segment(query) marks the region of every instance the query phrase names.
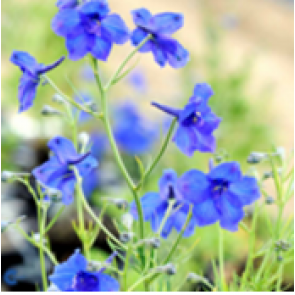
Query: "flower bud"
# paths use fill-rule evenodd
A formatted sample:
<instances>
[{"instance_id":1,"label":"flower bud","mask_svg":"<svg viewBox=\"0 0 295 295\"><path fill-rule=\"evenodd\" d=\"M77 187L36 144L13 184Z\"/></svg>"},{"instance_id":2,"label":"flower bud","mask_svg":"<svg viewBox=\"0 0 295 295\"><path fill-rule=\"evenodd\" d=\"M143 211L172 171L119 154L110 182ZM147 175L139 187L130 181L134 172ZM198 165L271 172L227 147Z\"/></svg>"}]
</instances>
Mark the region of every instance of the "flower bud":
<instances>
[{"instance_id":1,"label":"flower bud","mask_svg":"<svg viewBox=\"0 0 295 295\"><path fill-rule=\"evenodd\" d=\"M40 243L41 239L40 238L40 233L34 233L32 237L33 238L35 242ZM47 242L47 239L43 237L42 245L43 244L44 246Z\"/></svg>"},{"instance_id":2,"label":"flower bud","mask_svg":"<svg viewBox=\"0 0 295 295\"><path fill-rule=\"evenodd\" d=\"M59 94L57 93L53 95L52 100L53 101L60 104L64 104L65 102L64 98Z\"/></svg>"},{"instance_id":3,"label":"flower bud","mask_svg":"<svg viewBox=\"0 0 295 295\"><path fill-rule=\"evenodd\" d=\"M104 199L116 206L118 209L123 210L127 209L129 205L128 201L124 199L112 198L108 198Z\"/></svg>"},{"instance_id":4,"label":"flower bud","mask_svg":"<svg viewBox=\"0 0 295 295\"><path fill-rule=\"evenodd\" d=\"M256 164L261 162L267 155L264 153L257 152L253 152L248 156L247 161L250 164Z\"/></svg>"},{"instance_id":5,"label":"flower bud","mask_svg":"<svg viewBox=\"0 0 295 295\"><path fill-rule=\"evenodd\" d=\"M278 255L277 260L279 262L283 261L283 256L282 255Z\"/></svg>"},{"instance_id":6,"label":"flower bud","mask_svg":"<svg viewBox=\"0 0 295 295\"><path fill-rule=\"evenodd\" d=\"M130 213L126 213L122 215L121 220L123 225L129 230L133 229L132 228L133 222L133 217Z\"/></svg>"},{"instance_id":7,"label":"flower bud","mask_svg":"<svg viewBox=\"0 0 295 295\"><path fill-rule=\"evenodd\" d=\"M62 115L62 113L54 108L48 105L44 105L41 111L41 114L45 116L58 116Z\"/></svg>"},{"instance_id":8,"label":"flower bud","mask_svg":"<svg viewBox=\"0 0 295 295\"><path fill-rule=\"evenodd\" d=\"M209 283L208 279L199 275L195 273L190 273L186 276L188 277L186 278L188 282L195 283L201 282L208 283Z\"/></svg>"},{"instance_id":9,"label":"flower bud","mask_svg":"<svg viewBox=\"0 0 295 295\"><path fill-rule=\"evenodd\" d=\"M163 266L158 266L156 269L157 272L162 273L166 273L168 275L175 275L176 273L176 267L171 263L169 263Z\"/></svg>"},{"instance_id":10,"label":"flower bud","mask_svg":"<svg viewBox=\"0 0 295 295\"><path fill-rule=\"evenodd\" d=\"M127 243L133 238L134 234L133 232L124 232L120 234L120 241L123 243Z\"/></svg>"},{"instance_id":11,"label":"flower bud","mask_svg":"<svg viewBox=\"0 0 295 295\"><path fill-rule=\"evenodd\" d=\"M275 243L275 244L278 249L283 251L287 251L290 247L290 244L287 242L283 240L280 240Z\"/></svg>"},{"instance_id":12,"label":"flower bud","mask_svg":"<svg viewBox=\"0 0 295 295\"><path fill-rule=\"evenodd\" d=\"M161 243L159 238L152 238L148 240L150 241L149 242L151 246L155 249L158 249L159 248Z\"/></svg>"},{"instance_id":13,"label":"flower bud","mask_svg":"<svg viewBox=\"0 0 295 295\"><path fill-rule=\"evenodd\" d=\"M24 172L15 172L7 171L3 171L1 174L1 181L4 182L14 181L15 179L26 176L28 176L31 174Z\"/></svg>"},{"instance_id":14,"label":"flower bud","mask_svg":"<svg viewBox=\"0 0 295 295\"><path fill-rule=\"evenodd\" d=\"M83 149L88 145L90 138L89 134L85 132L81 132L78 136L78 140L81 145L82 149Z\"/></svg>"},{"instance_id":15,"label":"flower bud","mask_svg":"<svg viewBox=\"0 0 295 295\"><path fill-rule=\"evenodd\" d=\"M100 262L96 261L89 261L87 266L87 270L91 272L98 272L103 266L104 265Z\"/></svg>"},{"instance_id":16,"label":"flower bud","mask_svg":"<svg viewBox=\"0 0 295 295\"><path fill-rule=\"evenodd\" d=\"M45 194L46 192L46 194L52 202L57 203L61 201L62 199L62 192L59 190L52 188L47 188Z\"/></svg>"},{"instance_id":17,"label":"flower bud","mask_svg":"<svg viewBox=\"0 0 295 295\"><path fill-rule=\"evenodd\" d=\"M274 197L268 196L267 196L265 200L265 203L269 205L273 204L275 201L273 198Z\"/></svg>"}]
</instances>

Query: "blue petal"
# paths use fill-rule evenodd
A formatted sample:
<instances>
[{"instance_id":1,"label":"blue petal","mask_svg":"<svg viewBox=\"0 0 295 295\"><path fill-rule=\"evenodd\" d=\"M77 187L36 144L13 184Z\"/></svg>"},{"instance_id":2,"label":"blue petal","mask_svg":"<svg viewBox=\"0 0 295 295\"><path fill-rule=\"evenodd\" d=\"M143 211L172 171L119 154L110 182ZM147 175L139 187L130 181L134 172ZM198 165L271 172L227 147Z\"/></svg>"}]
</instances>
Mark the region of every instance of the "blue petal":
<instances>
[{"instance_id":1,"label":"blue petal","mask_svg":"<svg viewBox=\"0 0 295 295\"><path fill-rule=\"evenodd\" d=\"M82 156L77 153L73 144L70 140L61 136L56 136L56 137L52 139L48 142L48 146L54 153L58 159L62 164L66 164L70 161L74 161L80 158Z\"/></svg>"},{"instance_id":2,"label":"blue petal","mask_svg":"<svg viewBox=\"0 0 295 295\"><path fill-rule=\"evenodd\" d=\"M249 205L258 199L259 199L260 195L259 187L257 183L257 181L254 177L244 176L241 180L237 182L231 183L228 189L229 194L228 198L231 202L235 204L239 204L241 206Z\"/></svg>"},{"instance_id":3,"label":"blue petal","mask_svg":"<svg viewBox=\"0 0 295 295\"><path fill-rule=\"evenodd\" d=\"M216 141L213 135L209 134L205 134L200 132L199 131L197 128L193 128L194 132L196 136L196 141L194 144L194 149L199 151L202 152L208 152L212 153L215 151L216 147Z\"/></svg>"},{"instance_id":4,"label":"blue petal","mask_svg":"<svg viewBox=\"0 0 295 295\"><path fill-rule=\"evenodd\" d=\"M206 101L210 100L209 99L214 93L210 85L206 83L197 83L194 88L194 96L199 97Z\"/></svg>"},{"instance_id":5,"label":"blue petal","mask_svg":"<svg viewBox=\"0 0 295 295\"><path fill-rule=\"evenodd\" d=\"M213 180L217 179L220 180L225 180L231 183L231 182L235 182L241 180L242 176L239 163L237 162L225 162L227 163L223 163L215 167L208 175L209 178Z\"/></svg>"},{"instance_id":6,"label":"blue petal","mask_svg":"<svg viewBox=\"0 0 295 295\"><path fill-rule=\"evenodd\" d=\"M177 186L177 179L178 181L177 173L172 169L165 169L159 181L159 186L160 196L162 200L166 200L169 199L170 195L169 197L170 189L172 188L174 194L176 194ZM174 195L173 198L177 197L178 196Z\"/></svg>"},{"instance_id":7,"label":"blue petal","mask_svg":"<svg viewBox=\"0 0 295 295\"><path fill-rule=\"evenodd\" d=\"M50 276L49 275L49 280L56 285L59 289L63 291L70 288L72 284L72 281L74 277L78 272L82 270L86 270L87 266L87 260L83 257L85 256L81 255L79 250L76 250L74 254L68 258L68 260L56 266L55 267L54 273Z\"/></svg>"},{"instance_id":8,"label":"blue petal","mask_svg":"<svg viewBox=\"0 0 295 295\"><path fill-rule=\"evenodd\" d=\"M99 285L98 287L100 292L108 292L112 291L116 292L120 291L120 287L119 282L115 279L108 275L103 273L99 273L97 276L99 281Z\"/></svg>"},{"instance_id":9,"label":"blue petal","mask_svg":"<svg viewBox=\"0 0 295 295\"><path fill-rule=\"evenodd\" d=\"M74 198L74 195L76 180L75 176L71 175L72 176L64 176L64 177L60 179L60 183L56 185L58 189L60 189L62 192L62 200L63 204L68 205L69 205L73 202Z\"/></svg>"},{"instance_id":10,"label":"blue petal","mask_svg":"<svg viewBox=\"0 0 295 295\"><path fill-rule=\"evenodd\" d=\"M204 133L208 133L207 134L212 132L216 129L217 129L221 121L221 119L211 112L205 113L207 114L202 115L201 120L202 120L200 125L198 127L199 131L204 134Z\"/></svg>"},{"instance_id":11,"label":"blue petal","mask_svg":"<svg viewBox=\"0 0 295 295\"><path fill-rule=\"evenodd\" d=\"M161 66L159 67L164 67L166 63L168 58L167 54L159 44L154 42L153 44L152 42L152 51L155 61Z\"/></svg>"},{"instance_id":12,"label":"blue petal","mask_svg":"<svg viewBox=\"0 0 295 295\"><path fill-rule=\"evenodd\" d=\"M131 40L133 45L136 46L140 44L143 39L145 39L147 37L148 33L142 29L141 28L137 28L132 32L131 36ZM148 40L138 51L144 53L144 52L148 52L152 50L152 40Z\"/></svg>"},{"instance_id":13,"label":"blue petal","mask_svg":"<svg viewBox=\"0 0 295 295\"><path fill-rule=\"evenodd\" d=\"M168 61L171 67L176 68L181 68L185 66L189 60L189 53L181 44L176 41L177 43L176 51L172 54L169 53L168 56Z\"/></svg>"},{"instance_id":14,"label":"blue petal","mask_svg":"<svg viewBox=\"0 0 295 295\"><path fill-rule=\"evenodd\" d=\"M11 54L10 60L13 64L17 65L23 72L27 71L28 72L33 76L34 76L40 66L36 60L36 59L26 52L20 51L13 51L12 56Z\"/></svg>"},{"instance_id":15,"label":"blue petal","mask_svg":"<svg viewBox=\"0 0 295 295\"><path fill-rule=\"evenodd\" d=\"M210 183L207 179L206 175L202 172L198 170L193 169L186 172L181 176L178 183L179 183L179 187L184 199L189 201L193 203L194 204L204 201L207 197L205 192L209 188L210 184Z\"/></svg>"},{"instance_id":16,"label":"blue petal","mask_svg":"<svg viewBox=\"0 0 295 295\"><path fill-rule=\"evenodd\" d=\"M94 43L91 49L91 52L94 57L101 60L105 61L107 60L111 50L112 46L112 42L106 39L96 36L95 39Z\"/></svg>"},{"instance_id":17,"label":"blue petal","mask_svg":"<svg viewBox=\"0 0 295 295\"><path fill-rule=\"evenodd\" d=\"M122 19L118 14L111 14L103 19L101 23L102 36L104 36L111 41L115 42L117 44L124 44L129 38L129 30L125 23Z\"/></svg>"},{"instance_id":18,"label":"blue petal","mask_svg":"<svg viewBox=\"0 0 295 295\"><path fill-rule=\"evenodd\" d=\"M184 226L188 216L189 210L189 205L187 204L183 204L181 208L173 215L174 222L174 226L177 232L180 233ZM188 237L194 234L196 223L196 222L193 216L192 216L191 220L190 220L185 229L183 235L183 237Z\"/></svg>"},{"instance_id":19,"label":"blue petal","mask_svg":"<svg viewBox=\"0 0 295 295\"><path fill-rule=\"evenodd\" d=\"M82 177L84 177L88 175L89 173L93 172L93 168L94 170L97 166L98 168L98 162L93 156L89 155L87 157L83 159L80 163L77 164L77 167L79 171L79 175Z\"/></svg>"},{"instance_id":20,"label":"blue petal","mask_svg":"<svg viewBox=\"0 0 295 295\"><path fill-rule=\"evenodd\" d=\"M196 204L193 209L193 215L196 221L196 224L201 227L215 223L220 217L220 215L212 198L208 189L207 194L207 199L203 202Z\"/></svg>"},{"instance_id":21,"label":"blue petal","mask_svg":"<svg viewBox=\"0 0 295 295\"><path fill-rule=\"evenodd\" d=\"M228 193L225 193L220 197L221 211L220 226L225 229L232 231L237 231L238 229L238 223L243 219L244 215L244 213L242 207L236 206L230 201L230 196L229 198Z\"/></svg>"},{"instance_id":22,"label":"blue petal","mask_svg":"<svg viewBox=\"0 0 295 295\"><path fill-rule=\"evenodd\" d=\"M80 59L84 57L89 51L94 42L94 38L90 35L86 34L81 34L75 37L68 37L66 40L66 46L69 53L69 57L70 59L75 61Z\"/></svg>"},{"instance_id":23,"label":"blue petal","mask_svg":"<svg viewBox=\"0 0 295 295\"><path fill-rule=\"evenodd\" d=\"M139 8L141 9L138 9L131 11L134 23L138 26L141 27L145 28L149 28L149 23L152 17L151 13L147 9L143 8Z\"/></svg>"},{"instance_id":24,"label":"blue petal","mask_svg":"<svg viewBox=\"0 0 295 295\"><path fill-rule=\"evenodd\" d=\"M157 34L172 34L182 27L183 25L184 19L182 14L165 12L166 13L160 13L156 15L152 18L150 22L152 26Z\"/></svg>"},{"instance_id":25,"label":"blue petal","mask_svg":"<svg viewBox=\"0 0 295 295\"><path fill-rule=\"evenodd\" d=\"M83 3L79 10L83 15L93 18L98 18L98 20L100 20L106 16L109 12L110 11L107 0L91 0L93 1L88 1Z\"/></svg>"},{"instance_id":26,"label":"blue petal","mask_svg":"<svg viewBox=\"0 0 295 295\"><path fill-rule=\"evenodd\" d=\"M65 173L67 169L59 162L57 157L56 156L52 156L48 161L39 166L32 170L32 173L34 177L42 183L46 185L53 179L60 177Z\"/></svg>"},{"instance_id":27,"label":"blue petal","mask_svg":"<svg viewBox=\"0 0 295 295\"><path fill-rule=\"evenodd\" d=\"M62 57L58 59L58 60L51 64L46 66L44 65L40 65L39 70L38 68L37 74L40 75L45 73L53 69L63 62L65 58L63 55Z\"/></svg>"},{"instance_id":28,"label":"blue petal","mask_svg":"<svg viewBox=\"0 0 295 295\"><path fill-rule=\"evenodd\" d=\"M32 76L26 73L24 73L20 79L20 81L18 89L18 96L20 105L19 108L19 113L23 112L27 110L31 107L32 107L34 99L36 95L37 87L39 83L39 78L32 77Z\"/></svg>"},{"instance_id":29,"label":"blue petal","mask_svg":"<svg viewBox=\"0 0 295 295\"><path fill-rule=\"evenodd\" d=\"M71 8L75 8L78 4L78 0L58 0L56 4L57 7L61 9Z\"/></svg>"},{"instance_id":30,"label":"blue petal","mask_svg":"<svg viewBox=\"0 0 295 295\"><path fill-rule=\"evenodd\" d=\"M144 215L144 220L147 221L151 218L156 209L161 203L162 202L158 193L154 192L148 192L150 193L146 193L140 200ZM132 201L130 207L130 212L133 216L133 218L137 220L138 218L138 214L135 201Z\"/></svg>"},{"instance_id":31,"label":"blue petal","mask_svg":"<svg viewBox=\"0 0 295 295\"><path fill-rule=\"evenodd\" d=\"M58 35L64 37L71 36L73 37L77 35L77 33L81 33L81 20L78 11L74 9L64 9L60 11L59 11L56 15L52 20L51 25L53 31Z\"/></svg>"},{"instance_id":32,"label":"blue petal","mask_svg":"<svg viewBox=\"0 0 295 295\"><path fill-rule=\"evenodd\" d=\"M175 134L172 140L173 140L179 149L185 154L190 157L193 156L195 149L193 144L196 140L196 136L194 132L188 128L180 125L177 129Z\"/></svg>"},{"instance_id":33,"label":"blue petal","mask_svg":"<svg viewBox=\"0 0 295 295\"><path fill-rule=\"evenodd\" d=\"M179 118L179 122L181 123L185 123L191 116L197 112L198 104L195 102L189 102L189 103L185 105L184 109L180 111Z\"/></svg>"}]
</instances>

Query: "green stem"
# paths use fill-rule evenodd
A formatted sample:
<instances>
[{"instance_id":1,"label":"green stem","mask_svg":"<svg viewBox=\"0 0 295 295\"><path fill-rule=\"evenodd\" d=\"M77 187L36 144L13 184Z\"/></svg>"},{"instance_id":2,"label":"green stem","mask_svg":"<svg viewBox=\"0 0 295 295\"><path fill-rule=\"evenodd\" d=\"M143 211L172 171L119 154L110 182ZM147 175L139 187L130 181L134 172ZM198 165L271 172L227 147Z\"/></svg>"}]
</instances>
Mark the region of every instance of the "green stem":
<instances>
[{"instance_id":1,"label":"green stem","mask_svg":"<svg viewBox=\"0 0 295 295\"><path fill-rule=\"evenodd\" d=\"M153 270L149 273L146 275L142 277L127 290L127 292L131 292L133 290L139 285L142 283L146 282L151 276L159 275L161 273L157 273L157 271L159 270L155 269Z\"/></svg>"},{"instance_id":2,"label":"green stem","mask_svg":"<svg viewBox=\"0 0 295 295\"><path fill-rule=\"evenodd\" d=\"M175 200L173 200L169 202L169 205L167 209L164 217L157 232L157 236L158 235L160 236L163 229L166 223L167 219L168 219L173 208L174 203L175 205Z\"/></svg>"},{"instance_id":3,"label":"green stem","mask_svg":"<svg viewBox=\"0 0 295 295\"><path fill-rule=\"evenodd\" d=\"M65 208L65 206L62 206L51 220L50 222L45 229L44 234L46 234L52 227L63 212Z\"/></svg>"},{"instance_id":4,"label":"green stem","mask_svg":"<svg viewBox=\"0 0 295 295\"><path fill-rule=\"evenodd\" d=\"M116 161L119 168L123 176L124 177L129 188L132 193L136 203L137 209L139 216L140 234L140 238L143 239L144 237L144 222L143 211L141 205L140 200L135 190L134 184L127 170L121 157L113 135L113 134L109 118L108 107L106 95L106 90L103 89L98 73L96 60L93 58L94 74L100 91L101 97L101 104L104 115L103 120L104 120L106 132Z\"/></svg>"},{"instance_id":5,"label":"green stem","mask_svg":"<svg viewBox=\"0 0 295 295\"><path fill-rule=\"evenodd\" d=\"M41 271L43 286L43 290L46 291L47 289L47 274L46 269L44 256L43 249L44 228L46 217L46 209L42 208L40 208L40 219L38 219L39 228L40 240L39 255L40 253L40 263Z\"/></svg>"},{"instance_id":6,"label":"green stem","mask_svg":"<svg viewBox=\"0 0 295 295\"><path fill-rule=\"evenodd\" d=\"M224 244L223 237L223 230L218 223L219 239L219 248L218 246L219 252L219 263L220 279L221 283L220 288L221 286L221 291L224 291L225 278L224 277L224 257L223 242Z\"/></svg>"},{"instance_id":7,"label":"green stem","mask_svg":"<svg viewBox=\"0 0 295 295\"><path fill-rule=\"evenodd\" d=\"M128 247L126 256L124 269L123 274L123 282L124 290L127 290L127 276L129 264L130 257L132 252L132 247L130 243L128 246Z\"/></svg>"},{"instance_id":8,"label":"green stem","mask_svg":"<svg viewBox=\"0 0 295 295\"><path fill-rule=\"evenodd\" d=\"M140 44L136 47L134 49L125 59L121 64L113 75L110 79L108 83L106 85L104 89L107 91L120 74L121 72L129 61L136 53L148 40L152 38L152 35L148 35L145 39L142 40Z\"/></svg>"},{"instance_id":9,"label":"green stem","mask_svg":"<svg viewBox=\"0 0 295 295\"><path fill-rule=\"evenodd\" d=\"M158 154L151 165L150 166L136 187L136 190L139 190L143 184L144 182L149 176L162 157L164 153L165 152L173 132L177 119L175 118L172 122L170 126L169 130L166 137Z\"/></svg>"}]
</instances>

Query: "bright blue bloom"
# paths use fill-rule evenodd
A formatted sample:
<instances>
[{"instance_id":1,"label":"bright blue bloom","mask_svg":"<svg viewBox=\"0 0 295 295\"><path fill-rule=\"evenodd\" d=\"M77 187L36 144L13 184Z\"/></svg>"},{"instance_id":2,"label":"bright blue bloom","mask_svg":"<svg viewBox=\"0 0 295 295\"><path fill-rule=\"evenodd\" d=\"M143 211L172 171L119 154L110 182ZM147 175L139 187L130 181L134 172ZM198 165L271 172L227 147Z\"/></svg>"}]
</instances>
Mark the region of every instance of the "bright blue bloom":
<instances>
[{"instance_id":1,"label":"bright blue bloom","mask_svg":"<svg viewBox=\"0 0 295 295\"><path fill-rule=\"evenodd\" d=\"M57 7L61 9L73 8L77 6L78 4L78 0L58 0L56 4Z\"/></svg>"},{"instance_id":2,"label":"bright blue bloom","mask_svg":"<svg viewBox=\"0 0 295 295\"><path fill-rule=\"evenodd\" d=\"M185 193L187 199L194 204L193 213L197 225L202 227L219 221L221 227L230 231L234 231L238 230L238 224L242 219L244 215L243 206L249 205L255 201L260 197L259 187L255 178L248 176L243 176L238 162L225 162L213 168L207 175L200 171L196 170L191 170L185 173L186 177L191 181L183 185L182 189Z\"/></svg>"},{"instance_id":3,"label":"bright blue bloom","mask_svg":"<svg viewBox=\"0 0 295 295\"><path fill-rule=\"evenodd\" d=\"M147 152L152 146L158 138L158 127L154 125L147 120L142 116L140 114L136 106L130 103L125 103L116 109L114 117L115 118L114 127L114 135L117 142L120 148L125 152L131 154L141 154Z\"/></svg>"},{"instance_id":4,"label":"bright blue bloom","mask_svg":"<svg viewBox=\"0 0 295 295\"><path fill-rule=\"evenodd\" d=\"M60 291L73 291L80 292L85 291L102 292L115 291L119 291L120 287L118 281L110 276L104 273L105 268L103 268L98 271L93 271L89 270L89 265L85 257L81 253L80 255L80 250L77 249L73 255L66 261L56 266L54 272L49 278L52 283L57 286ZM114 254L107 259L106 263L109 265L114 257Z\"/></svg>"},{"instance_id":5,"label":"bright blue bloom","mask_svg":"<svg viewBox=\"0 0 295 295\"><path fill-rule=\"evenodd\" d=\"M209 99L213 92L210 86L205 83L200 83L195 85L193 96L189 100L184 109L180 110L176 109L153 102L152 104L161 110L177 118L179 124L175 134L173 140L180 150L185 154L189 156L192 156L196 150L203 152L214 152L216 145L215 139L212 133L218 127L221 120L212 112L210 107L207 104Z\"/></svg>"},{"instance_id":6,"label":"bright blue bloom","mask_svg":"<svg viewBox=\"0 0 295 295\"><path fill-rule=\"evenodd\" d=\"M117 14L109 14L110 10L106 0L91 0L89 1L84 1L79 5L68 6L66 9L62 7L52 21L52 28L55 33L65 38L67 50L68 50L70 59L75 60L83 58L87 53L91 53L95 58L106 61L110 53L113 43L118 44L123 44L129 39L129 32L127 27L121 17Z\"/></svg>"},{"instance_id":7,"label":"bright blue bloom","mask_svg":"<svg viewBox=\"0 0 295 295\"><path fill-rule=\"evenodd\" d=\"M178 13L160 13L153 16L151 14L147 9L142 8L132 11L133 21L137 27L133 32L131 38L133 45L137 46L150 34L152 35L152 39L148 40L139 50L141 52L152 52L155 60L163 68L168 61L171 67L176 68L184 67L189 59L189 52L175 39L171 38L171 34L173 34L183 26L183 15Z\"/></svg>"},{"instance_id":8,"label":"bright blue bloom","mask_svg":"<svg viewBox=\"0 0 295 295\"><path fill-rule=\"evenodd\" d=\"M40 82L40 76L58 66L64 59L64 57L62 57L51 65L46 66L37 62L36 59L26 52L20 51L13 51L13 52L10 58L11 62L20 68L23 73L22 77L20 78L20 82L18 90L18 96L20 104L19 113L23 112L29 109L33 105L33 101L36 95L37 88Z\"/></svg>"},{"instance_id":9,"label":"bright blue bloom","mask_svg":"<svg viewBox=\"0 0 295 295\"><path fill-rule=\"evenodd\" d=\"M48 141L48 146L54 155L46 162L32 171L33 176L45 186L56 189L62 192L62 202L66 205L72 203L75 189L76 179L74 172L71 168L72 165L77 169L82 179L92 176L93 169L97 167L98 163L96 159L88 153L82 155L77 153L72 142L69 140L60 136L58 136Z\"/></svg>"},{"instance_id":10,"label":"bright blue bloom","mask_svg":"<svg viewBox=\"0 0 295 295\"><path fill-rule=\"evenodd\" d=\"M166 169L159 181L159 192L147 192L141 199L141 203L144 214L144 221L150 221L153 232L158 232L169 206L169 201L174 201L173 208L162 230L161 235L163 238L167 238L171 232L172 228L175 228L177 232L181 231L186 221L188 213L189 213L190 205L185 194L187 192L183 189L188 185L192 187L191 179L184 174L182 177L178 178L176 172L171 169ZM196 224L194 217L192 217L184 232L184 238L193 235ZM138 213L136 207L135 201L133 201L130 208L130 212L137 221L138 218Z\"/></svg>"}]
</instances>

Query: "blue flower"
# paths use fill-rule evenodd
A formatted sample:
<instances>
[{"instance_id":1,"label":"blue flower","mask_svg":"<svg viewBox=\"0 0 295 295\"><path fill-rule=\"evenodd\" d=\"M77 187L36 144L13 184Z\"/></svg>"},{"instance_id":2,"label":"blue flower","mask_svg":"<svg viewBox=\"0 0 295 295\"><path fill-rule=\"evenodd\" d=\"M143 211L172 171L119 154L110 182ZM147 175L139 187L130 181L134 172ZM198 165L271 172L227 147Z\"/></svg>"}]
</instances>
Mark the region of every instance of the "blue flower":
<instances>
[{"instance_id":1,"label":"blue flower","mask_svg":"<svg viewBox=\"0 0 295 295\"><path fill-rule=\"evenodd\" d=\"M125 152L131 154L140 154L144 153L149 150L158 138L158 130L156 126L151 124L148 120L141 116L135 105L130 103L126 103L117 108L115 112L114 133L115 138L120 148Z\"/></svg>"},{"instance_id":2,"label":"blue flower","mask_svg":"<svg viewBox=\"0 0 295 295\"><path fill-rule=\"evenodd\" d=\"M259 187L255 178L248 176L243 176L238 162L225 162L213 168L207 175L200 171L196 170L191 170L185 173L187 179L191 180L188 182L183 184L181 189L185 194L187 199L194 204L193 213L197 225L201 227L212 224L219 221L221 227L230 231L234 231L238 230L238 224L242 219L244 215L243 206L249 205L255 201L260 197Z\"/></svg>"},{"instance_id":3,"label":"blue flower","mask_svg":"<svg viewBox=\"0 0 295 295\"><path fill-rule=\"evenodd\" d=\"M147 192L141 199L141 203L144 214L144 221L150 221L153 232L158 232L169 207L169 202L174 201L172 210L163 227L161 234L162 238L167 238L171 232L172 228L175 228L177 232L181 231L186 221L190 208L190 204L186 197L184 188L189 184L192 186L190 182L190 178L185 175L178 179L176 172L171 169L166 169L159 181L159 192ZM185 230L183 236L188 237L193 235L196 224L194 217L192 217ZM135 201L132 201L130 208L130 212L135 220L139 219Z\"/></svg>"},{"instance_id":4,"label":"blue flower","mask_svg":"<svg viewBox=\"0 0 295 295\"><path fill-rule=\"evenodd\" d=\"M76 250L74 254L68 258L68 260L56 266L53 273L49 278L52 283L57 286L60 291L74 291L79 292L85 291L102 292L115 291L119 291L120 287L118 281L110 276L104 273L105 268L103 268L98 271L92 271L89 269L89 265L85 257L81 254L79 250ZM115 255L111 255L107 260L107 264L110 264Z\"/></svg>"},{"instance_id":5,"label":"blue flower","mask_svg":"<svg viewBox=\"0 0 295 295\"><path fill-rule=\"evenodd\" d=\"M52 21L52 28L55 33L65 38L67 50L68 50L70 59L75 60L83 58L87 53L91 53L95 58L106 61L110 53L113 43L120 44L124 44L129 38L129 32L127 27L121 17L117 14L109 14L110 10L106 0L91 0L82 2L80 5L67 6L66 9L60 6L60 10Z\"/></svg>"},{"instance_id":6,"label":"blue flower","mask_svg":"<svg viewBox=\"0 0 295 295\"><path fill-rule=\"evenodd\" d=\"M171 38L171 34L173 34L183 26L183 15L178 13L160 13L153 16L151 14L147 9L142 8L132 11L133 21L137 27L133 32L131 38L133 45L137 46L151 33L152 38L145 43L139 50L141 52L152 52L155 60L163 68L168 61L171 67L176 68L184 67L189 59L189 52L175 39Z\"/></svg>"},{"instance_id":7,"label":"blue flower","mask_svg":"<svg viewBox=\"0 0 295 295\"><path fill-rule=\"evenodd\" d=\"M19 113L23 112L29 109L33 105L33 101L36 95L37 88L40 82L40 76L58 66L64 59L64 56L52 64L47 66L38 63L35 58L26 52L20 51L13 51L13 52L10 58L11 62L20 68L23 73L22 77L20 78L20 82L18 90L18 96L20 104Z\"/></svg>"},{"instance_id":8,"label":"blue flower","mask_svg":"<svg viewBox=\"0 0 295 295\"><path fill-rule=\"evenodd\" d=\"M78 0L58 0L56 4L57 7L61 9L73 8L77 6L78 4Z\"/></svg>"},{"instance_id":9,"label":"blue flower","mask_svg":"<svg viewBox=\"0 0 295 295\"><path fill-rule=\"evenodd\" d=\"M36 179L47 187L56 189L62 191L62 200L65 205L72 204L76 181L76 178L74 172L71 168L72 165L78 170L79 174L82 178L91 177L94 168L98 167L98 161L88 153L82 155L77 153L71 141L60 136L58 136L48 141L48 146L54 154L48 161L33 170L32 173Z\"/></svg>"},{"instance_id":10,"label":"blue flower","mask_svg":"<svg viewBox=\"0 0 295 295\"><path fill-rule=\"evenodd\" d=\"M210 86L205 83L200 83L195 85L193 97L191 97L189 101L182 110L174 109L170 107L161 105L154 102L152 104L161 110L177 118L179 124L175 134L173 140L179 149L188 156L192 156L196 150L203 152L214 152L216 147L215 139L212 133L218 127L221 120L212 112L210 107L207 104L209 99L213 92Z\"/></svg>"}]
</instances>

